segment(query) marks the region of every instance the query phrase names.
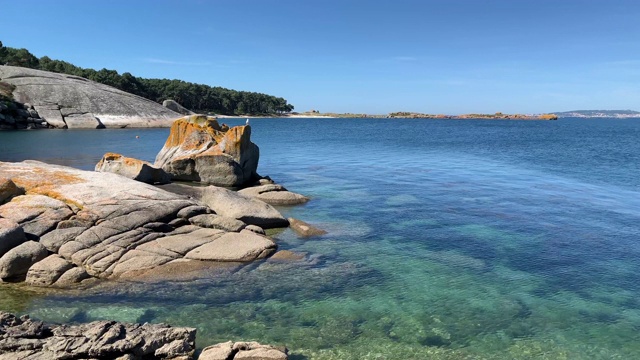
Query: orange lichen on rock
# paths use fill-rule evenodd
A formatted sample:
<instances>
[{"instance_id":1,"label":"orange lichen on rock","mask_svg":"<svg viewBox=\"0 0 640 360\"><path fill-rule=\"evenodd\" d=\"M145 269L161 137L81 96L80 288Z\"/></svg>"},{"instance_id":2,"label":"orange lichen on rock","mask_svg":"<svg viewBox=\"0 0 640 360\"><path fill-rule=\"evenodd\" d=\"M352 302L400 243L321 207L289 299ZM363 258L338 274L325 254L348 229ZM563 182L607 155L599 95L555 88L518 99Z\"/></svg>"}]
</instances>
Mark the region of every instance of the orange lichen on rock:
<instances>
[{"instance_id":1,"label":"orange lichen on rock","mask_svg":"<svg viewBox=\"0 0 640 360\"><path fill-rule=\"evenodd\" d=\"M174 121L171 127L169 136L166 141L164 147L171 147L179 146L185 149L195 149L199 148L209 140L203 134L207 134L214 138L219 137L223 132L215 117L200 115L191 115Z\"/></svg>"},{"instance_id":2,"label":"orange lichen on rock","mask_svg":"<svg viewBox=\"0 0 640 360\"><path fill-rule=\"evenodd\" d=\"M172 125L169 136L164 146L156 157L155 166L164 169L174 180L195 181L221 186L240 186L255 177L259 158L259 148L250 141L251 127L247 125L229 128L225 124L222 128L214 117L202 115L191 115L176 120Z\"/></svg>"},{"instance_id":3,"label":"orange lichen on rock","mask_svg":"<svg viewBox=\"0 0 640 360\"><path fill-rule=\"evenodd\" d=\"M27 195L44 195L64 202L70 206L78 209L82 209L83 205L65 196L58 191L59 186L85 182L85 180L75 175L61 171L53 170L53 171L40 168L33 168L29 171L25 171L12 178L13 182L18 186L24 189Z\"/></svg>"},{"instance_id":4,"label":"orange lichen on rock","mask_svg":"<svg viewBox=\"0 0 640 360\"><path fill-rule=\"evenodd\" d=\"M557 120L558 118L558 116L554 114L544 114L539 116L541 119L548 120Z\"/></svg>"}]
</instances>

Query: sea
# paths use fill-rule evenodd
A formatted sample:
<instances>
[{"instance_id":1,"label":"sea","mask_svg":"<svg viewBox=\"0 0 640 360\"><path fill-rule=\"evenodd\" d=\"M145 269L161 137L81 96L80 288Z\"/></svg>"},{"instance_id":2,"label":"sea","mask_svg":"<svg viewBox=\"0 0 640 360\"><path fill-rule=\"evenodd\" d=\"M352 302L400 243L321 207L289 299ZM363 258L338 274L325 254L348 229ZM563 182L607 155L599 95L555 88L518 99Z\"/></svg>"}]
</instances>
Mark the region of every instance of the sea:
<instances>
[{"instance_id":1,"label":"sea","mask_svg":"<svg viewBox=\"0 0 640 360\"><path fill-rule=\"evenodd\" d=\"M261 261L238 267L205 271L195 276L164 281L106 282L81 291L34 290L17 285L0 285L0 309L51 322L83 322L106 319L130 322L160 322L197 328L197 348L220 342L246 340L287 346L293 359L640 359L640 119L561 119L557 121L389 119L260 119L251 119L252 139L260 148L259 174L267 175L290 190L312 198L306 205L278 208L285 216L298 218L329 232L324 236L302 239L289 229L270 232L280 248L306 255L298 262ZM168 136L169 129L0 131L0 161L37 160L91 170L104 153L111 151L152 162ZM244 124L245 119L223 119L230 125Z\"/></svg>"}]
</instances>

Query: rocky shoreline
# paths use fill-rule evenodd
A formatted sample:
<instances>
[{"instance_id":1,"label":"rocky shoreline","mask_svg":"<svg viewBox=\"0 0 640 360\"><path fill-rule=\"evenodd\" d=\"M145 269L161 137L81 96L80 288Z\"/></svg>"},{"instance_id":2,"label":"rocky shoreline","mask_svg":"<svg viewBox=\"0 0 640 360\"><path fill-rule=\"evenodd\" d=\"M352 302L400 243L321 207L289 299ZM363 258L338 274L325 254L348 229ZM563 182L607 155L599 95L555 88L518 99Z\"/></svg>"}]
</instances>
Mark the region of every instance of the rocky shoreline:
<instances>
[{"instance_id":1,"label":"rocky shoreline","mask_svg":"<svg viewBox=\"0 0 640 360\"><path fill-rule=\"evenodd\" d=\"M112 153L107 153L92 172L34 161L16 163L0 162L0 282L20 282L36 287L71 289L91 285L103 280L155 279L222 264L243 264L277 255L277 243L265 234L265 229L291 226L301 237L321 236L324 232L296 219L287 219L271 205L292 205L305 203L309 198L291 192L256 172L259 153L256 145L250 141L249 125L229 129L220 126L215 119L197 114L177 119L155 165ZM93 323L68 332L66 327L48 328L42 324L3 313L3 325L11 330L0 330L0 351L31 351L29 359L57 358L40 354L40 350L58 352L77 344L77 354L67 358L113 358L100 352L92 353L88 349L99 343L110 344L122 340L122 348L133 349L138 338L128 339L129 334L144 330L146 325L125 325L113 322ZM208 352L227 355L202 355L200 359L285 359L287 353L253 343L226 343L217 345ZM190 347L191 331L181 330L183 335L178 345L173 337L152 341L163 344L152 351L163 353L158 357L153 357L145 350L131 350L132 356L122 358L191 358L167 352ZM19 344L2 345L15 329L38 329L38 345L30 338L26 349ZM172 179L184 180L185 176L199 185L167 184ZM94 334L83 340L65 338L69 332L75 334ZM237 191L215 185L233 185L244 189ZM255 352L273 353L275 357L251 355ZM166 331L149 325L152 332ZM292 255L285 252L276 258L286 258Z\"/></svg>"},{"instance_id":2,"label":"rocky shoreline","mask_svg":"<svg viewBox=\"0 0 640 360\"><path fill-rule=\"evenodd\" d=\"M205 347L200 354L196 354L196 328L174 327L164 324L133 324L110 321L99 321L83 324L49 324L31 319L27 314L20 317L4 312L0 312L0 360L23 360L80 359L88 360L97 359L137 360L148 359L187 360L196 358L202 360L232 360L236 359L255 360L287 360L288 348L260 344L256 342L227 342Z\"/></svg>"}]
</instances>

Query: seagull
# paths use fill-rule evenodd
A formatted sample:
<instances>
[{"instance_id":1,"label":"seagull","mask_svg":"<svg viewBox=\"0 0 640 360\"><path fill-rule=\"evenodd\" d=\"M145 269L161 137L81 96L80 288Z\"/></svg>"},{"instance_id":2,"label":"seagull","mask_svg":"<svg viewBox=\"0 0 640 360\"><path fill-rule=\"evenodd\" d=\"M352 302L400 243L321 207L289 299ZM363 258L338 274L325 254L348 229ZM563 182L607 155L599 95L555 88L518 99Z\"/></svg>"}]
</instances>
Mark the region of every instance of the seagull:
<instances>
[{"instance_id":1,"label":"seagull","mask_svg":"<svg viewBox=\"0 0 640 360\"><path fill-rule=\"evenodd\" d=\"M249 120L247 117L246 121L246 125L249 125Z\"/></svg>"}]
</instances>

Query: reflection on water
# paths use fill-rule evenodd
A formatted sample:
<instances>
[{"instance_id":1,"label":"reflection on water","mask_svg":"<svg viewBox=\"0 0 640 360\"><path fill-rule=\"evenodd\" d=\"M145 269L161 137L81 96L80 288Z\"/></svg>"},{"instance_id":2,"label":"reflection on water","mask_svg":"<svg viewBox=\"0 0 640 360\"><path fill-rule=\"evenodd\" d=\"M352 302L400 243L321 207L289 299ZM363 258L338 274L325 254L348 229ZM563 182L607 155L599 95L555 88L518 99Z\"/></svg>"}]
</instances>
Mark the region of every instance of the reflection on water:
<instances>
[{"instance_id":1,"label":"reflection on water","mask_svg":"<svg viewBox=\"0 0 640 360\"><path fill-rule=\"evenodd\" d=\"M21 295L12 288L1 287L0 309L27 313L51 321L87 321L102 319L160 322L198 327L198 347L235 338L285 344L297 354L312 359L631 359L640 356L640 291L636 277L640 270L638 239L640 212L637 170L640 158L640 144L628 139L640 133L640 125L628 122L583 122L453 121L273 120L261 119L252 122L254 140L262 147L260 170L292 190L311 196L313 200L303 206L282 208L284 215L300 218L328 230L327 236L299 240L291 230L273 233L280 248L307 254L303 261L285 263L269 260L198 276L188 281L104 284L80 293L55 293L42 296ZM151 161L166 137L166 129L140 131L142 141L131 143L132 131L84 132L81 137L92 140L76 148L67 144L77 133L56 132L60 139L39 138L52 146L48 153L68 159L78 167L90 169L104 152L112 150ZM7 135L0 132L3 159L21 160L8 144ZM625 156L605 161L596 155L613 151ZM11 141L33 141L25 135Z\"/></svg>"}]
</instances>

